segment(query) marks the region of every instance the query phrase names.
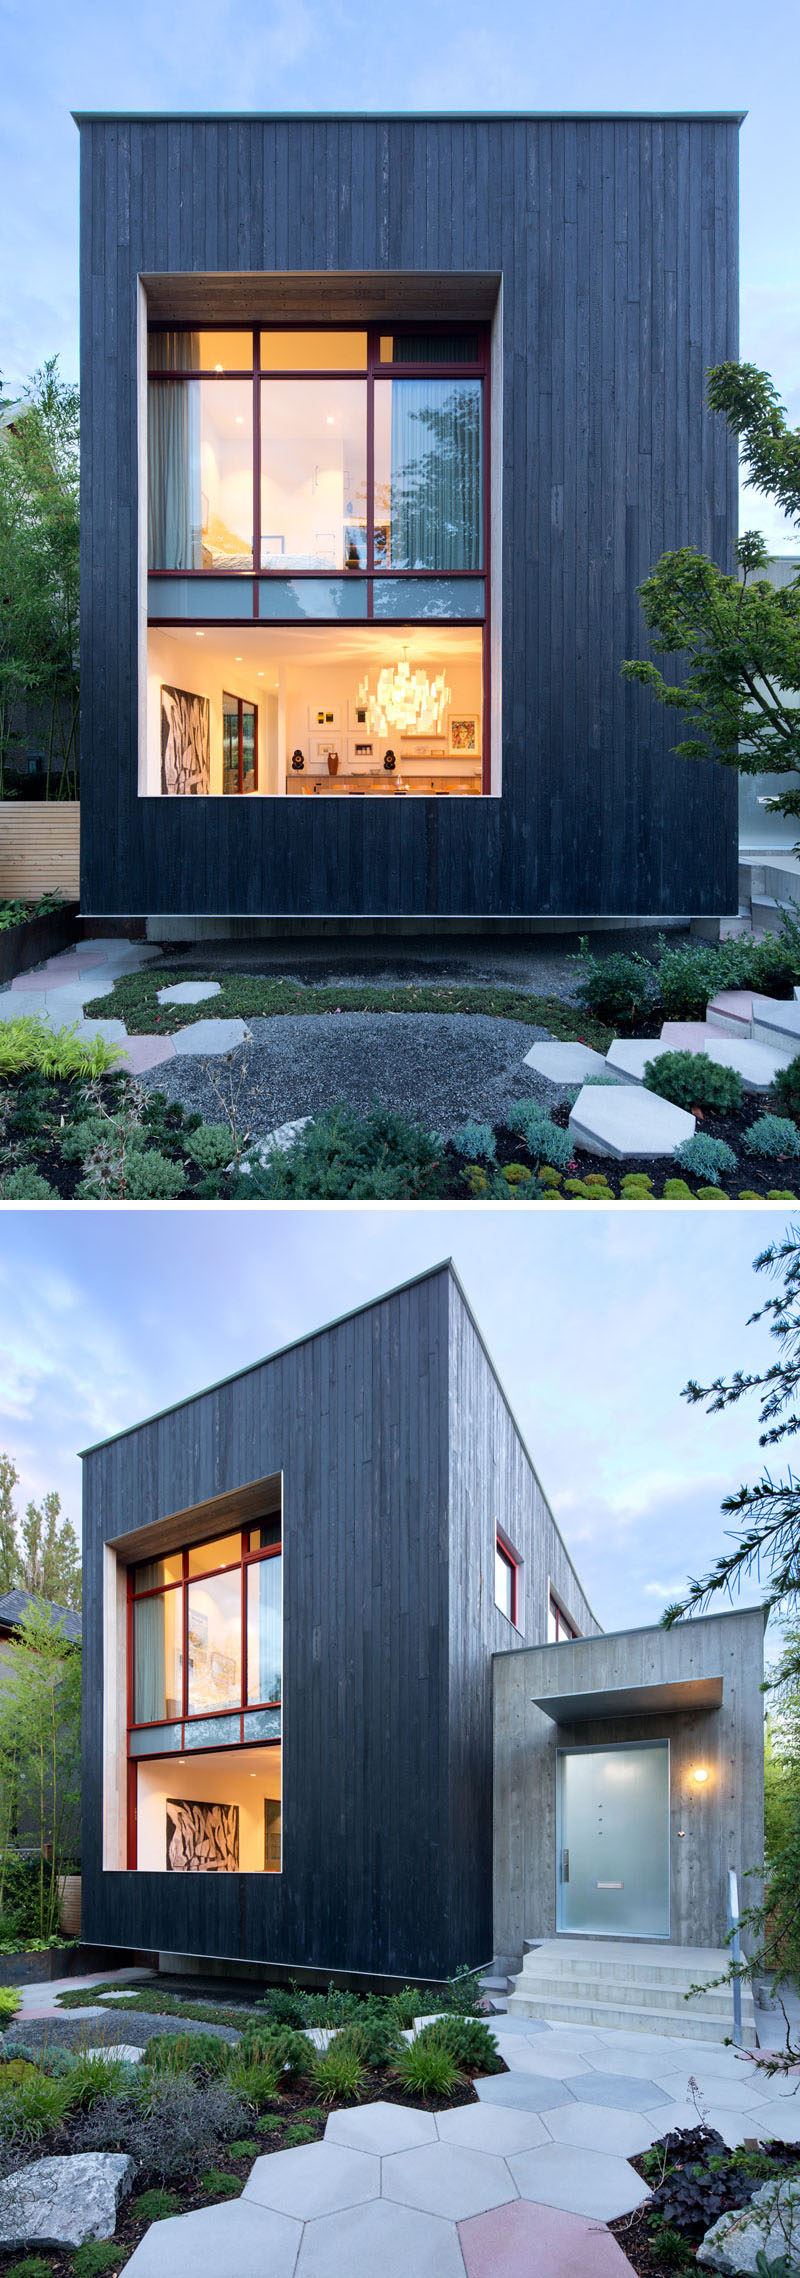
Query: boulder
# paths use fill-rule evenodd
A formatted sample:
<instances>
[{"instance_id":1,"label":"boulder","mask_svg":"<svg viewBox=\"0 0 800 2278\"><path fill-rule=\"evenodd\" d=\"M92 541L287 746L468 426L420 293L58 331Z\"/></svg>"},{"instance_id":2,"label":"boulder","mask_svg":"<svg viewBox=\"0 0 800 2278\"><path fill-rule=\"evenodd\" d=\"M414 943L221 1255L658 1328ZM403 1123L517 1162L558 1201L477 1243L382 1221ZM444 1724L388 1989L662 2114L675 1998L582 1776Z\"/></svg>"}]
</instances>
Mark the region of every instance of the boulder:
<instances>
[{"instance_id":1,"label":"boulder","mask_svg":"<svg viewBox=\"0 0 800 2278\"><path fill-rule=\"evenodd\" d=\"M134 2161L125 2154L92 2152L38 2160L7 2176L0 2184L0 2247L6 2250L38 2246L49 2248L76 2248L85 2242L111 2239L114 2233L119 2199L130 2190L135 2171Z\"/></svg>"},{"instance_id":2,"label":"boulder","mask_svg":"<svg viewBox=\"0 0 800 2278\"><path fill-rule=\"evenodd\" d=\"M763 2255L768 2264L785 2259L790 2264L800 2266L800 2177L784 2181L770 2181L757 2191L749 2205L723 2216L706 2234L697 2252L697 2261L702 2267L737 2278L756 2278L759 2255Z\"/></svg>"}]
</instances>

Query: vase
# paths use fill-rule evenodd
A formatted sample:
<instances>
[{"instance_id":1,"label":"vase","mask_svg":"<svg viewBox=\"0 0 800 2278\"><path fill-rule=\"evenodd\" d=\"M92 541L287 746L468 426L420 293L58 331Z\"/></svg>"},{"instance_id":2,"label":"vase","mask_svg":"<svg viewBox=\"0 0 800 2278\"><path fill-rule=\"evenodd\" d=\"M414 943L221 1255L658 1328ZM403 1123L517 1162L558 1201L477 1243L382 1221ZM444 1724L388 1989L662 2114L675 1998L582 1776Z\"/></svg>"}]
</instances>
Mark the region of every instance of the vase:
<instances>
[{"instance_id":1,"label":"vase","mask_svg":"<svg viewBox=\"0 0 800 2278\"><path fill-rule=\"evenodd\" d=\"M328 771L330 776L337 776L339 765L339 756L338 751L333 750L329 750L327 754L327 761Z\"/></svg>"}]
</instances>

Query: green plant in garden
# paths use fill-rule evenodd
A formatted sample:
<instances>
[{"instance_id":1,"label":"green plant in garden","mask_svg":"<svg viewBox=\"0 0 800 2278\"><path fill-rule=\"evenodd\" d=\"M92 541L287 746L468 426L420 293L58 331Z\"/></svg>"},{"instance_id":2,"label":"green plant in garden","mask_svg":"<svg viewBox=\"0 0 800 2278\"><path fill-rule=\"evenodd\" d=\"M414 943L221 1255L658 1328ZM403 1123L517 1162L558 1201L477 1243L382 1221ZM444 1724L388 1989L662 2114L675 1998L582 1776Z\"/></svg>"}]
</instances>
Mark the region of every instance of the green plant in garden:
<instances>
[{"instance_id":1,"label":"green plant in garden","mask_svg":"<svg viewBox=\"0 0 800 2278\"><path fill-rule=\"evenodd\" d=\"M677 1050L661 1052L657 1058L646 1063L643 1080L646 1087L660 1096L688 1110L698 1107L708 1108L721 1113L742 1106L742 1080L736 1071L717 1064L706 1053Z\"/></svg>"},{"instance_id":2,"label":"green plant in garden","mask_svg":"<svg viewBox=\"0 0 800 2278\"><path fill-rule=\"evenodd\" d=\"M697 1178L713 1182L721 1176L732 1174L736 1168L737 1158L732 1148L725 1142L703 1133L696 1133L686 1140L682 1141L674 1151L674 1158L684 1170L688 1170Z\"/></svg>"},{"instance_id":3,"label":"green plant in garden","mask_svg":"<svg viewBox=\"0 0 800 2278\"><path fill-rule=\"evenodd\" d=\"M52 2265L38 2256L26 2256L14 2263L13 2268L14 2278L52 2278Z\"/></svg>"},{"instance_id":4,"label":"green plant in garden","mask_svg":"<svg viewBox=\"0 0 800 2278\"><path fill-rule=\"evenodd\" d=\"M180 2211L181 2203L179 2194L162 2187L147 2190L131 2200L131 2212L137 2219L149 2223L161 2220ZM239 2147L231 2144L230 2149L232 2153L237 2153ZM258 2150L258 2146L253 2144L254 2155Z\"/></svg>"},{"instance_id":5,"label":"green plant in garden","mask_svg":"<svg viewBox=\"0 0 800 2278\"><path fill-rule=\"evenodd\" d=\"M599 959L590 951L588 937L581 937L577 961L578 967L577 995L581 1004L602 1022L615 1030L637 1024L653 1002L656 993L652 966L637 952L628 955L619 953Z\"/></svg>"},{"instance_id":6,"label":"green plant in garden","mask_svg":"<svg viewBox=\"0 0 800 2278\"><path fill-rule=\"evenodd\" d=\"M21 754L18 738L26 706L35 704L46 718L46 782L48 796L77 796L79 532L79 401L77 388L60 379L57 357L42 365L23 393L24 408L5 434L0 459L0 591L3 601L0 647L0 799L9 794L8 774Z\"/></svg>"},{"instance_id":7,"label":"green plant in garden","mask_svg":"<svg viewBox=\"0 0 800 2278\"><path fill-rule=\"evenodd\" d=\"M503 2069L494 2035L481 2018L450 2013L436 2020L436 2032L461 2071L472 2076L492 2075Z\"/></svg>"},{"instance_id":8,"label":"green plant in garden","mask_svg":"<svg viewBox=\"0 0 800 2278\"><path fill-rule=\"evenodd\" d=\"M792 1120L778 1117L772 1114L766 1114L756 1119L742 1134L741 1145L745 1152L767 1158L795 1157L800 1155L800 1132Z\"/></svg>"},{"instance_id":9,"label":"green plant in garden","mask_svg":"<svg viewBox=\"0 0 800 2278\"><path fill-rule=\"evenodd\" d=\"M468 1119L454 1136L453 1145L457 1153L471 1162L477 1158L487 1161L494 1161L496 1157L496 1141L495 1134L491 1125L474 1121Z\"/></svg>"},{"instance_id":10,"label":"green plant in garden","mask_svg":"<svg viewBox=\"0 0 800 2278\"><path fill-rule=\"evenodd\" d=\"M525 1140L532 1158L561 1171L565 1170L572 1156L572 1140L567 1132L554 1123L538 1101L534 1099L524 1099L511 1103L506 1111L507 1127ZM505 1165L506 1178L512 1166Z\"/></svg>"},{"instance_id":11,"label":"green plant in garden","mask_svg":"<svg viewBox=\"0 0 800 2278\"><path fill-rule=\"evenodd\" d=\"M88 2241L72 2253L72 2269L75 2278L105 2278L105 2274L121 2270L128 2258L131 2249L118 2241Z\"/></svg>"},{"instance_id":12,"label":"green plant in garden","mask_svg":"<svg viewBox=\"0 0 800 2278\"><path fill-rule=\"evenodd\" d=\"M256 2043L252 2046L242 2046L234 2055L226 2073L226 2082L232 2093L254 2110L259 2110L273 2101L284 2083L284 2069L277 2055L272 2055ZM309 2057L310 2070L310 2045L306 2043Z\"/></svg>"},{"instance_id":13,"label":"green plant in garden","mask_svg":"<svg viewBox=\"0 0 800 2278\"><path fill-rule=\"evenodd\" d=\"M286 2128L285 2139L286 2148L295 2148L317 2140L318 2136L318 2129L317 2125L301 2120L297 2120Z\"/></svg>"},{"instance_id":14,"label":"green plant in garden","mask_svg":"<svg viewBox=\"0 0 800 2278\"><path fill-rule=\"evenodd\" d=\"M444 1181L443 1150L440 1139L393 1110L378 1108L363 1118L345 1106L335 1106L310 1122L295 1138L285 1153L275 1149L262 1164L253 1158L249 1176L238 1179L236 1192L256 1199L287 1197L371 1198L428 1197L440 1194Z\"/></svg>"},{"instance_id":15,"label":"green plant in garden","mask_svg":"<svg viewBox=\"0 0 800 2278\"><path fill-rule=\"evenodd\" d=\"M41 2134L57 2128L70 2108L72 2101L69 2078L52 2078L42 2070L33 2068L22 2077L7 2078L8 2068L0 2068L0 2144L4 2137L34 2143Z\"/></svg>"},{"instance_id":16,"label":"green plant in garden","mask_svg":"<svg viewBox=\"0 0 800 2278\"><path fill-rule=\"evenodd\" d=\"M230 2157L237 2159L254 2159L258 2156L260 2148L258 2140L254 2137L246 2137L229 2143L227 2148Z\"/></svg>"},{"instance_id":17,"label":"green plant in garden","mask_svg":"<svg viewBox=\"0 0 800 2278\"><path fill-rule=\"evenodd\" d=\"M218 2035L200 2032L188 2034L158 2033L152 2036L146 2045L144 2062L158 2073L187 2073L200 2077L207 2077L225 2071L234 2053L230 2045Z\"/></svg>"},{"instance_id":18,"label":"green plant in garden","mask_svg":"<svg viewBox=\"0 0 800 2278\"><path fill-rule=\"evenodd\" d=\"M138 1141L131 1144L130 1129L124 1129L106 1141L101 1141L88 1157L84 1176L75 1192L80 1199L122 1199L126 1200L173 1199L184 1191L186 1175L182 1164L169 1160L157 1149L142 1147Z\"/></svg>"},{"instance_id":19,"label":"green plant in garden","mask_svg":"<svg viewBox=\"0 0 800 2278\"><path fill-rule=\"evenodd\" d=\"M315 2069L315 2076L317 2091L323 2103L332 2104L343 2098L358 2098L366 2091L368 2075L359 2037L358 2025L342 2027L324 2051L318 2052Z\"/></svg>"},{"instance_id":20,"label":"green plant in garden","mask_svg":"<svg viewBox=\"0 0 800 2278\"><path fill-rule=\"evenodd\" d=\"M80 1812L81 1681L81 1646L70 1639L36 1598L23 1614L16 1635L4 1650L4 1681L0 1689L0 1907L2 1911L4 1858L18 1820L24 1816L37 1830L38 1930L41 1937L53 1936L59 1918L59 1883L64 1855L74 1851Z\"/></svg>"},{"instance_id":21,"label":"green plant in garden","mask_svg":"<svg viewBox=\"0 0 800 2278\"><path fill-rule=\"evenodd\" d=\"M46 1015L25 1014L0 1025L0 1077L16 1077L30 1070L38 1070L51 1079L64 1080L76 1077L97 1078L111 1069L120 1056L121 1046L109 1044L101 1037L88 1041L77 1036L77 1021L69 1028L54 1029Z\"/></svg>"},{"instance_id":22,"label":"green plant in garden","mask_svg":"<svg viewBox=\"0 0 800 2278\"><path fill-rule=\"evenodd\" d=\"M228 1125L202 1123L187 1139L187 1151L200 1168L210 1171L222 1169L231 1159L233 1148L231 1129Z\"/></svg>"},{"instance_id":23,"label":"green plant in garden","mask_svg":"<svg viewBox=\"0 0 800 2278\"><path fill-rule=\"evenodd\" d=\"M288 2085L304 2079L313 2079L315 2066L315 2050L306 2033L289 2027L259 2023L257 2028L246 2030L237 2059L274 2069L276 2082Z\"/></svg>"},{"instance_id":24,"label":"green plant in garden","mask_svg":"<svg viewBox=\"0 0 800 2278\"><path fill-rule=\"evenodd\" d=\"M48 1180L32 1168L24 1166L0 1176L0 1197L5 1200L32 1201L57 1199L57 1191Z\"/></svg>"},{"instance_id":25,"label":"green plant in garden","mask_svg":"<svg viewBox=\"0 0 800 2278\"><path fill-rule=\"evenodd\" d=\"M800 1115L800 1054L776 1072L772 1085L772 1092L779 1103L793 1115Z\"/></svg>"},{"instance_id":26,"label":"green plant in garden","mask_svg":"<svg viewBox=\"0 0 800 2278\"><path fill-rule=\"evenodd\" d=\"M204 2172L200 2178L200 2188L205 2195L216 2200L227 2198L238 2198L241 2194L243 2185L240 2179L220 2169L212 2168Z\"/></svg>"},{"instance_id":27,"label":"green plant in garden","mask_svg":"<svg viewBox=\"0 0 800 2278\"><path fill-rule=\"evenodd\" d=\"M4 2032L7 2026L20 2007L21 1993L19 1989L14 1987L0 1987L0 2032Z\"/></svg>"},{"instance_id":28,"label":"green plant in garden","mask_svg":"<svg viewBox=\"0 0 800 2278\"><path fill-rule=\"evenodd\" d=\"M686 1181L678 1178L668 1178L665 1182L663 1190L663 1199L672 1200L679 1200L694 1199L692 1190L688 1185Z\"/></svg>"},{"instance_id":29,"label":"green plant in garden","mask_svg":"<svg viewBox=\"0 0 800 2278\"><path fill-rule=\"evenodd\" d=\"M0 899L0 932L11 930L38 917L56 913L66 906L63 897L57 893L45 893L33 901L11 900Z\"/></svg>"},{"instance_id":30,"label":"green plant in garden","mask_svg":"<svg viewBox=\"0 0 800 2278\"><path fill-rule=\"evenodd\" d=\"M461 2083L462 2072L435 2022L419 2031L411 2041L402 2043L396 2054L392 2068L396 2078L408 2094L421 2096L425 2101L431 2097L447 2099Z\"/></svg>"}]
</instances>

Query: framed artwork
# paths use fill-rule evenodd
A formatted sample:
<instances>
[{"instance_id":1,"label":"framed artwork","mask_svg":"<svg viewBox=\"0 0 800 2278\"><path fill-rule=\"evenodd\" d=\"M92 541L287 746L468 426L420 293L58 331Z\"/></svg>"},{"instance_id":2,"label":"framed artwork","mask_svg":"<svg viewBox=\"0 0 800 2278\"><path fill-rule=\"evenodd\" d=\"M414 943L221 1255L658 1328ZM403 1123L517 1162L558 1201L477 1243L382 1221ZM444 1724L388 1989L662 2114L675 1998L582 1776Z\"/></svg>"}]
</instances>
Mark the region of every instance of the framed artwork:
<instances>
[{"instance_id":1,"label":"framed artwork","mask_svg":"<svg viewBox=\"0 0 800 2278\"><path fill-rule=\"evenodd\" d=\"M239 1805L170 1798L166 1800L166 1869L172 1872L237 1872L239 1867Z\"/></svg>"},{"instance_id":2,"label":"framed artwork","mask_svg":"<svg viewBox=\"0 0 800 2278\"><path fill-rule=\"evenodd\" d=\"M369 767L378 764L379 756L377 743L367 734L351 734L348 738L348 763L356 766Z\"/></svg>"},{"instance_id":3,"label":"framed artwork","mask_svg":"<svg viewBox=\"0 0 800 2278\"><path fill-rule=\"evenodd\" d=\"M308 725L310 730L325 732L332 731L341 732L341 709L338 705L326 706L321 707L309 706L308 713Z\"/></svg>"},{"instance_id":4,"label":"framed artwork","mask_svg":"<svg viewBox=\"0 0 800 2278\"><path fill-rule=\"evenodd\" d=\"M352 732L363 731L369 735L369 708L367 703L363 703L350 699L348 703L348 726Z\"/></svg>"},{"instance_id":5,"label":"framed artwork","mask_svg":"<svg viewBox=\"0 0 800 2278\"><path fill-rule=\"evenodd\" d=\"M210 705L208 697L161 684L161 792L167 795L204 795L210 792Z\"/></svg>"},{"instance_id":6,"label":"framed artwork","mask_svg":"<svg viewBox=\"0 0 800 2278\"><path fill-rule=\"evenodd\" d=\"M449 731L448 750L450 756L468 757L478 756L480 749L480 736L479 715L475 713L461 713L451 712L449 719Z\"/></svg>"},{"instance_id":7,"label":"framed artwork","mask_svg":"<svg viewBox=\"0 0 800 2278\"><path fill-rule=\"evenodd\" d=\"M281 1799L265 1797L264 1802L264 1867L266 1872L279 1872L281 1868Z\"/></svg>"},{"instance_id":8,"label":"framed artwork","mask_svg":"<svg viewBox=\"0 0 800 2278\"><path fill-rule=\"evenodd\" d=\"M330 731L325 735L312 735L310 739L310 763L313 768L327 772L327 757L330 750L338 752L340 767L344 760L345 740L334 731Z\"/></svg>"}]
</instances>

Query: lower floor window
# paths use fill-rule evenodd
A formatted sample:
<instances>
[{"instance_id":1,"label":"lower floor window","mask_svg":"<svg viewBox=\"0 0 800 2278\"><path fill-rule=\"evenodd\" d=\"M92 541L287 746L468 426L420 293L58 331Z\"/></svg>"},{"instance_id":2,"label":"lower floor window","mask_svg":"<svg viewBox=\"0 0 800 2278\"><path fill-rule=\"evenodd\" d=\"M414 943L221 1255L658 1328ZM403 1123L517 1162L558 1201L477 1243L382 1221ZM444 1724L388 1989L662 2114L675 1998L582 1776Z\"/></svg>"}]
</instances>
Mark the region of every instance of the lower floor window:
<instances>
[{"instance_id":1,"label":"lower floor window","mask_svg":"<svg viewBox=\"0 0 800 2278\"><path fill-rule=\"evenodd\" d=\"M142 1758L129 1764L129 1865L145 1872L222 1874L227 1873L281 1872L281 1746L277 1743L269 1747L233 1748Z\"/></svg>"}]
</instances>

